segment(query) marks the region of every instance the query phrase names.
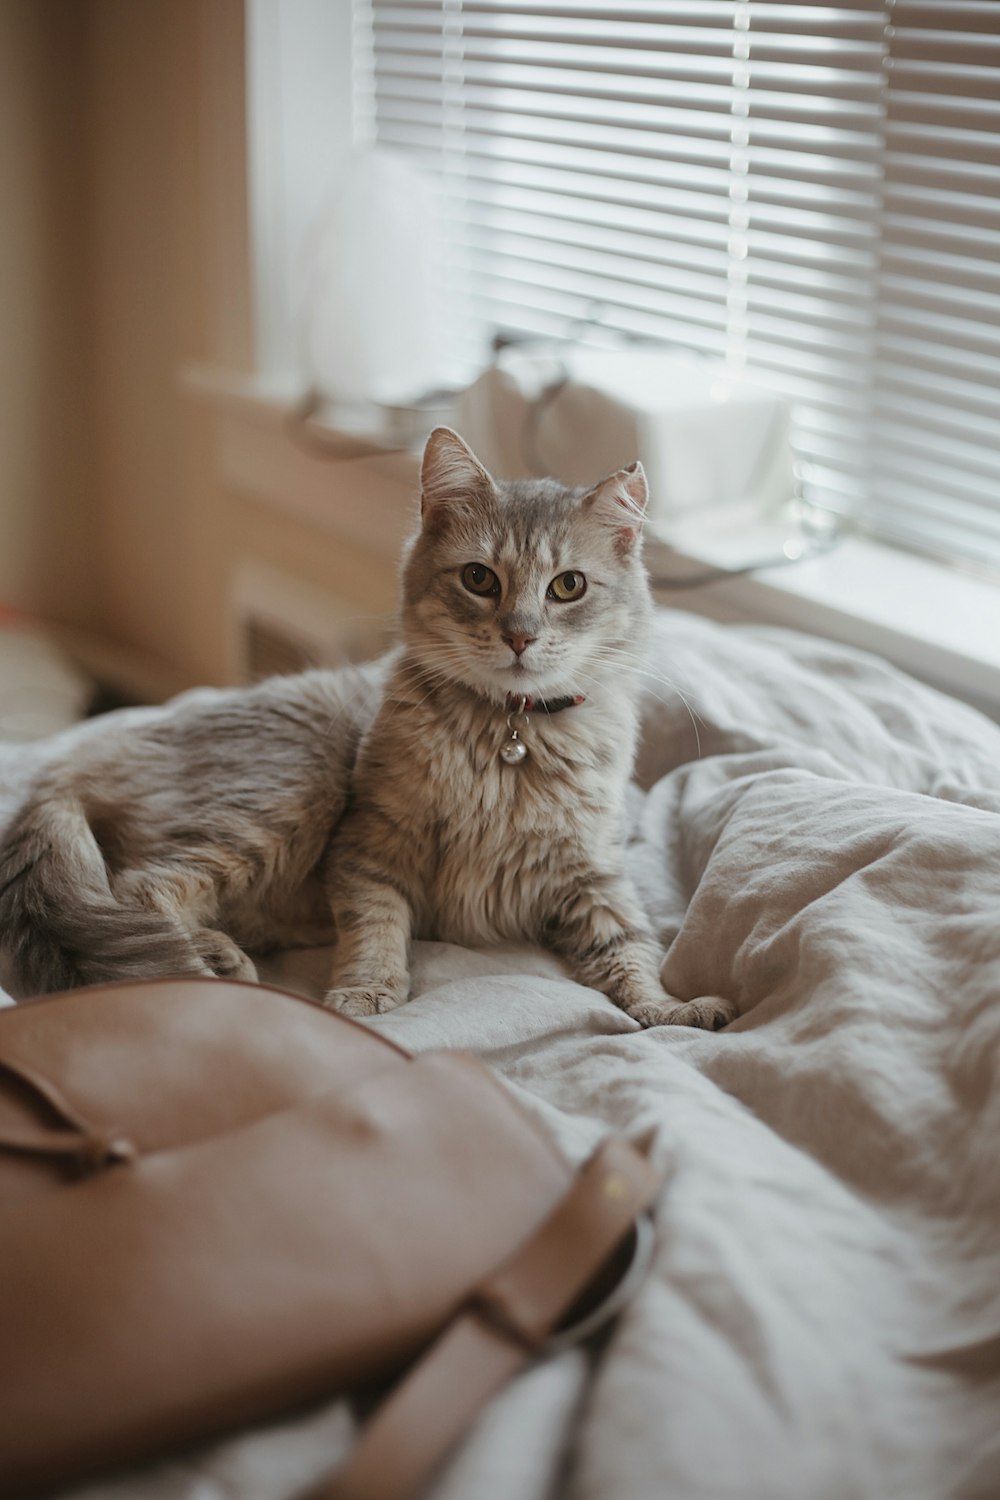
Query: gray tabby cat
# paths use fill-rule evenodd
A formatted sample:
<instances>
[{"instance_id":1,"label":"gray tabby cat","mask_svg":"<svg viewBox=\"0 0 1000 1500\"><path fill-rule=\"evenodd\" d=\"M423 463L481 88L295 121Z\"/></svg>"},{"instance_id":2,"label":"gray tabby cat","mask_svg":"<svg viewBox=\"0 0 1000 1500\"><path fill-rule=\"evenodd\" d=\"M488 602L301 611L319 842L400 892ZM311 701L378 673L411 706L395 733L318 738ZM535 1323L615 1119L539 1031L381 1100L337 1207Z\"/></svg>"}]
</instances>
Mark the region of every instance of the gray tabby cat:
<instances>
[{"instance_id":1,"label":"gray tabby cat","mask_svg":"<svg viewBox=\"0 0 1000 1500\"><path fill-rule=\"evenodd\" d=\"M540 942L562 956L576 979L603 992L639 1023L719 1027L736 1013L725 1000L675 1001L659 983L660 954L623 868L624 800L638 733L638 650L648 633L651 602L640 554L647 481L637 463L589 490L569 490L554 481L495 482L457 435L441 427L427 441L422 470L422 524L404 563L401 649L381 665L360 673L311 673L226 693L196 693L152 715L88 726L45 767L0 849L0 936L9 981L21 995L111 979L170 974L256 975L246 951L336 942L328 1005L356 1017L387 1011L409 997L408 950L413 937L480 945L513 938Z\"/></svg>"},{"instance_id":2,"label":"gray tabby cat","mask_svg":"<svg viewBox=\"0 0 1000 1500\"><path fill-rule=\"evenodd\" d=\"M640 698L637 652L650 633L652 604L640 553L647 485L639 463L590 489L567 489L555 481L495 482L456 433L440 427L428 439L422 467L422 525L408 552L403 577L403 651L389 678L380 711L361 747L350 809L335 833L328 868L328 887L338 933L328 1004L352 1016L391 1010L409 997L408 948L413 936L478 946L512 938L540 942L562 956L576 980L600 990L643 1026L670 1023L715 1028L734 1018L734 1008L715 998L682 1003L665 993L660 981L660 954L623 867L624 802L637 742Z\"/></svg>"}]
</instances>

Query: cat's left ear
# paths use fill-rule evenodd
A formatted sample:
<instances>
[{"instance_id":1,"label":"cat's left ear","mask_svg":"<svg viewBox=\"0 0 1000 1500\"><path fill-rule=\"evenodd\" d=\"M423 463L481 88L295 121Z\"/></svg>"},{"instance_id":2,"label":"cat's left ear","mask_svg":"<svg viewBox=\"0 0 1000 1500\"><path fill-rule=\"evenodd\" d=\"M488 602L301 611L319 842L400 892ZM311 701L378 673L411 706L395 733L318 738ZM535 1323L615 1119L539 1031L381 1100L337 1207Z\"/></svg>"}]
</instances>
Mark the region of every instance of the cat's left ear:
<instances>
[{"instance_id":1,"label":"cat's left ear","mask_svg":"<svg viewBox=\"0 0 1000 1500\"><path fill-rule=\"evenodd\" d=\"M421 511L423 526L430 527L442 524L453 510L464 508L493 492L494 486L490 475L461 437L448 427L436 427L428 437L423 456L421 474Z\"/></svg>"},{"instance_id":2,"label":"cat's left ear","mask_svg":"<svg viewBox=\"0 0 1000 1500\"><path fill-rule=\"evenodd\" d=\"M602 482L582 502L596 520L613 531L615 535L615 549L622 557L631 552L639 539L648 498L648 485L642 465L637 460L629 467L618 471Z\"/></svg>"}]
</instances>

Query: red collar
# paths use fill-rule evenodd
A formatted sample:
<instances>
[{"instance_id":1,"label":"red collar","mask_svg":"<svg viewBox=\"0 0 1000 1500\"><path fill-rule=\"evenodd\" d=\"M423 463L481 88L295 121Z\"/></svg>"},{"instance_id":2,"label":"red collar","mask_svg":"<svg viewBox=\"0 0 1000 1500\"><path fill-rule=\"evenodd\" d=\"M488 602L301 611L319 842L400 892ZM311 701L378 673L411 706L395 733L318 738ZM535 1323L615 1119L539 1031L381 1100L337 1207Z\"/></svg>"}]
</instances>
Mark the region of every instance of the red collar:
<instances>
[{"instance_id":1,"label":"red collar","mask_svg":"<svg viewBox=\"0 0 1000 1500\"><path fill-rule=\"evenodd\" d=\"M528 695L508 693L505 707L509 713L543 712L549 714L554 714L570 707L582 705L585 701L585 696L581 694L565 696L547 700L540 700Z\"/></svg>"}]
</instances>

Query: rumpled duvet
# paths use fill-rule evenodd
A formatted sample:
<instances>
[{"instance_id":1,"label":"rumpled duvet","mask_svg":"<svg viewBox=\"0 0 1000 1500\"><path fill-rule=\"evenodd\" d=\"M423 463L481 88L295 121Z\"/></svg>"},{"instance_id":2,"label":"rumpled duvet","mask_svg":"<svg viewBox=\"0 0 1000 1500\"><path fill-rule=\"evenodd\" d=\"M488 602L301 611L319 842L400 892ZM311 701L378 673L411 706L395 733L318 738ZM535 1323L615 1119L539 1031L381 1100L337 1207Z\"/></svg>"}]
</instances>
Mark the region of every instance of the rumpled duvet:
<instances>
[{"instance_id":1,"label":"rumpled duvet","mask_svg":"<svg viewBox=\"0 0 1000 1500\"><path fill-rule=\"evenodd\" d=\"M485 1059L578 1160L609 1130L650 1141L664 1178L652 1272L609 1335L535 1365L488 1408L431 1491L432 1500L979 1500L1000 1496L1000 728L861 653L783 631L718 625L673 611L658 617L643 740L630 807L629 864L669 956L665 980L679 998L715 993L738 1000L740 1019L718 1035L668 1027L643 1032L599 994L571 982L555 958L531 948L472 951L429 942L416 947L412 1002L369 1023L411 1049L465 1048ZM349 1403L343 1401L75 1494L94 1500L275 1500L322 1471L347 1450L354 1426ZM313 994L322 987L325 953L282 954L268 969L269 979Z\"/></svg>"}]
</instances>

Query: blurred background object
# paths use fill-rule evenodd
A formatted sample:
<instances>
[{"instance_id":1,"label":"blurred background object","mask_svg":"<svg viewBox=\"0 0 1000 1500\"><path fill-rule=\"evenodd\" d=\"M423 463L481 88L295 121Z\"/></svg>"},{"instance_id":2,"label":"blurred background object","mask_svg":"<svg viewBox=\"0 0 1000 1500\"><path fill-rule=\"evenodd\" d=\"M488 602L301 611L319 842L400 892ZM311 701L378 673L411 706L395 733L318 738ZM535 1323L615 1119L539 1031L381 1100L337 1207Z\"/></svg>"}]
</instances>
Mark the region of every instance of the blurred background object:
<instances>
[{"instance_id":1,"label":"blurred background object","mask_svg":"<svg viewBox=\"0 0 1000 1500\"><path fill-rule=\"evenodd\" d=\"M378 648L394 611L398 550L415 517L416 450L436 422L459 422L507 474L554 467L569 479L640 456L655 476L649 558L664 575L679 555L709 587L684 603L725 618L767 618L836 634L1000 707L1000 589L1000 41L994 4L935 6L916 0L855 0L843 6L715 0L622 7L508 0L0 0L0 601L45 624L115 701ZM753 577L718 586L718 565ZM832 519L817 557L818 516ZM828 553L836 525L849 539Z\"/></svg>"},{"instance_id":2,"label":"blurred background object","mask_svg":"<svg viewBox=\"0 0 1000 1500\"><path fill-rule=\"evenodd\" d=\"M64 653L48 632L29 625L10 615L0 616L0 742L21 743L39 739L67 727L85 715L93 704L98 690L96 682Z\"/></svg>"},{"instance_id":3,"label":"blurred background object","mask_svg":"<svg viewBox=\"0 0 1000 1500\"><path fill-rule=\"evenodd\" d=\"M693 514L703 517L722 507L748 501L760 514L774 514L792 498L793 486L788 403L756 382L733 375L722 361L699 358L683 351L624 344L617 348L513 346L502 351L493 365L456 399L456 424L488 468L511 477L552 474L568 484L579 485L624 466L641 454L650 487L649 521L664 526Z\"/></svg>"},{"instance_id":4,"label":"blurred background object","mask_svg":"<svg viewBox=\"0 0 1000 1500\"><path fill-rule=\"evenodd\" d=\"M394 407L417 401L446 384L444 323L448 309L437 283L443 231L436 209L434 180L406 158L387 151L371 150L348 153L334 169L329 201L311 232L300 309L306 373L312 385L342 404L363 400Z\"/></svg>"}]
</instances>

